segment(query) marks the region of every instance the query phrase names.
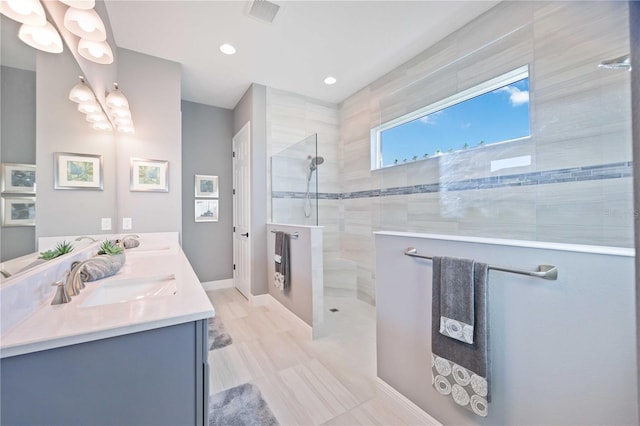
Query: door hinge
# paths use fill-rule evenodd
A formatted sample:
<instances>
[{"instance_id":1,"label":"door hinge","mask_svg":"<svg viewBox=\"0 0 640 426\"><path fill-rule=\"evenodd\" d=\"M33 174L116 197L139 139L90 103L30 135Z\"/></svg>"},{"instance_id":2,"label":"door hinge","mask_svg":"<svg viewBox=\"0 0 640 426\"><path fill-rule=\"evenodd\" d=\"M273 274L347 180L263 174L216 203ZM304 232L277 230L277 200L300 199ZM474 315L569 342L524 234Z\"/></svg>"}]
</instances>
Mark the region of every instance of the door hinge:
<instances>
[{"instance_id":1,"label":"door hinge","mask_svg":"<svg viewBox=\"0 0 640 426\"><path fill-rule=\"evenodd\" d=\"M232 195L236 195L236 191L234 188L232 191Z\"/></svg>"},{"instance_id":2,"label":"door hinge","mask_svg":"<svg viewBox=\"0 0 640 426\"><path fill-rule=\"evenodd\" d=\"M236 154L234 150L232 153L232 157L235 158L236 156Z\"/></svg>"},{"instance_id":3,"label":"door hinge","mask_svg":"<svg viewBox=\"0 0 640 426\"><path fill-rule=\"evenodd\" d=\"M233 232L237 231L236 230L236 228L234 225L233 227Z\"/></svg>"},{"instance_id":4,"label":"door hinge","mask_svg":"<svg viewBox=\"0 0 640 426\"><path fill-rule=\"evenodd\" d=\"M236 270L236 266L237 265L233 264L233 270Z\"/></svg>"}]
</instances>

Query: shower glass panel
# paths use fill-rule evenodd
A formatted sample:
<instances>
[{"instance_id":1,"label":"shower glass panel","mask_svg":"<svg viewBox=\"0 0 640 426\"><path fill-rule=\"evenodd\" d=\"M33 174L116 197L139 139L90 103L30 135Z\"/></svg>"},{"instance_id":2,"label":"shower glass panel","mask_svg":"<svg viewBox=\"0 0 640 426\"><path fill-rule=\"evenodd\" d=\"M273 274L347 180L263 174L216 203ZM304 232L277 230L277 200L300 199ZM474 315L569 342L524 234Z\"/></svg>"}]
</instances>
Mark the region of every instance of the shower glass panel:
<instances>
[{"instance_id":1,"label":"shower glass panel","mask_svg":"<svg viewBox=\"0 0 640 426\"><path fill-rule=\"evenodd\" d=\"M271 157L271 176L272 218L274 223L298 225L318 226L318 181L321 165L324 161L323 157L319 156L317 152L317 134L313 134L298 143Z\"/></svg>"}]
</instances>

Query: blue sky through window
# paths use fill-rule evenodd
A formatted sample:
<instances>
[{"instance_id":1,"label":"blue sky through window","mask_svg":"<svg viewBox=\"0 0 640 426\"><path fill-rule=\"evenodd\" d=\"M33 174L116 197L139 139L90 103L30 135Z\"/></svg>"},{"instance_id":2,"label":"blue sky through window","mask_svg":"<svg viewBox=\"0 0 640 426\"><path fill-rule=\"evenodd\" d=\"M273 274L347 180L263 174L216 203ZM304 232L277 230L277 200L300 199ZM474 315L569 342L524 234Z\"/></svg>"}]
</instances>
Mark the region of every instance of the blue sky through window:
<instances>
[{"instance_id":1,"label":"blue sky through window","mask_svg":"<svg viewBox=\"0 0 640 426\"><path fill-rule=\"evenodd\" d=\"M383 166L393 165L397 159L400 164L406 159L410 162L414 157L423 158L425 153L433 157L438 149L443 153L464 149L465 145L469 148L478 146L482 142L489 144L524 137L530 135L529 120L529 82L526 78L414 120L380 132Z\"/></svg>"}]
</instances>

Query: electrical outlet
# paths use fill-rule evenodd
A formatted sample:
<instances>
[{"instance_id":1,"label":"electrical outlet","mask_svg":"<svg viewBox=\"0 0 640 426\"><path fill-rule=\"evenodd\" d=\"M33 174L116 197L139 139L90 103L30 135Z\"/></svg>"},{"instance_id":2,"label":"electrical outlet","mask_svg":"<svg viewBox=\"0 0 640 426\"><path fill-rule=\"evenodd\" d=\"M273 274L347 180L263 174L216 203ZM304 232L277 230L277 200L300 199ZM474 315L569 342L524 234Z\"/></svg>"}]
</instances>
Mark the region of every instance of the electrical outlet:
<instances>
[{"instance_id":1,"label":"electrical outlet","mask_svg":"<svg viewBox=\"0 0 640 426\"><path fill-rule=\"evenodd\" d=\"M123 220L122 224L123 230L131 230L132 228L132 218L128 218L124 217Z\"/></svg>"},{"instance_id":2,"label":"electrical outlet","mask_svg":"<svg viewBox=\"0 0 640 426\"><path fill-rule=\"evenodd\" d=\"M112 229L111 218L102 218L101 221L101 228L103 231L107 231Z\"/></svg>"}]
</instances>

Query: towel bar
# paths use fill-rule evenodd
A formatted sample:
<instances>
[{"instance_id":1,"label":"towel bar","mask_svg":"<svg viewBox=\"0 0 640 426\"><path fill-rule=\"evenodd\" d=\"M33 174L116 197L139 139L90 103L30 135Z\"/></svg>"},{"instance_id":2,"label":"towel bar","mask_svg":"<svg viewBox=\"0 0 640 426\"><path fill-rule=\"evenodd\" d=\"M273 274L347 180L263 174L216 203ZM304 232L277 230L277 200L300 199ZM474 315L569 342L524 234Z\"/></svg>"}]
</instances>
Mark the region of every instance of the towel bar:
<instances>
[{"instance_id":1,"label":"towel bar","mask_svg":"<svg viewBox=\"0 0 640 426\"><path fill-rule=\"evenodd\" d=\"M290 238L297 239L299 238L299 233L297 232L293 232L295 233L290 234ZM275 230L272 230L269 232L274 233L279 232Z\"/></svg>"},{"instance_id":2,"label":"towel bar","mask_svg":"<svg viewBox=\"0 0 640 426\"><path fill-rule=\"evenodd\" d=\"M557 280L558 272L557 267L553 265L539 265L537 271L530 271L494 265L489 265L488 268L494 270L513 273L546 279L547 280ZM417 249L414 247L409 247L405 250L404 254L408 256L432 260L433 257L421 255L417 253Z\"/></svg>"}]
</instances>

